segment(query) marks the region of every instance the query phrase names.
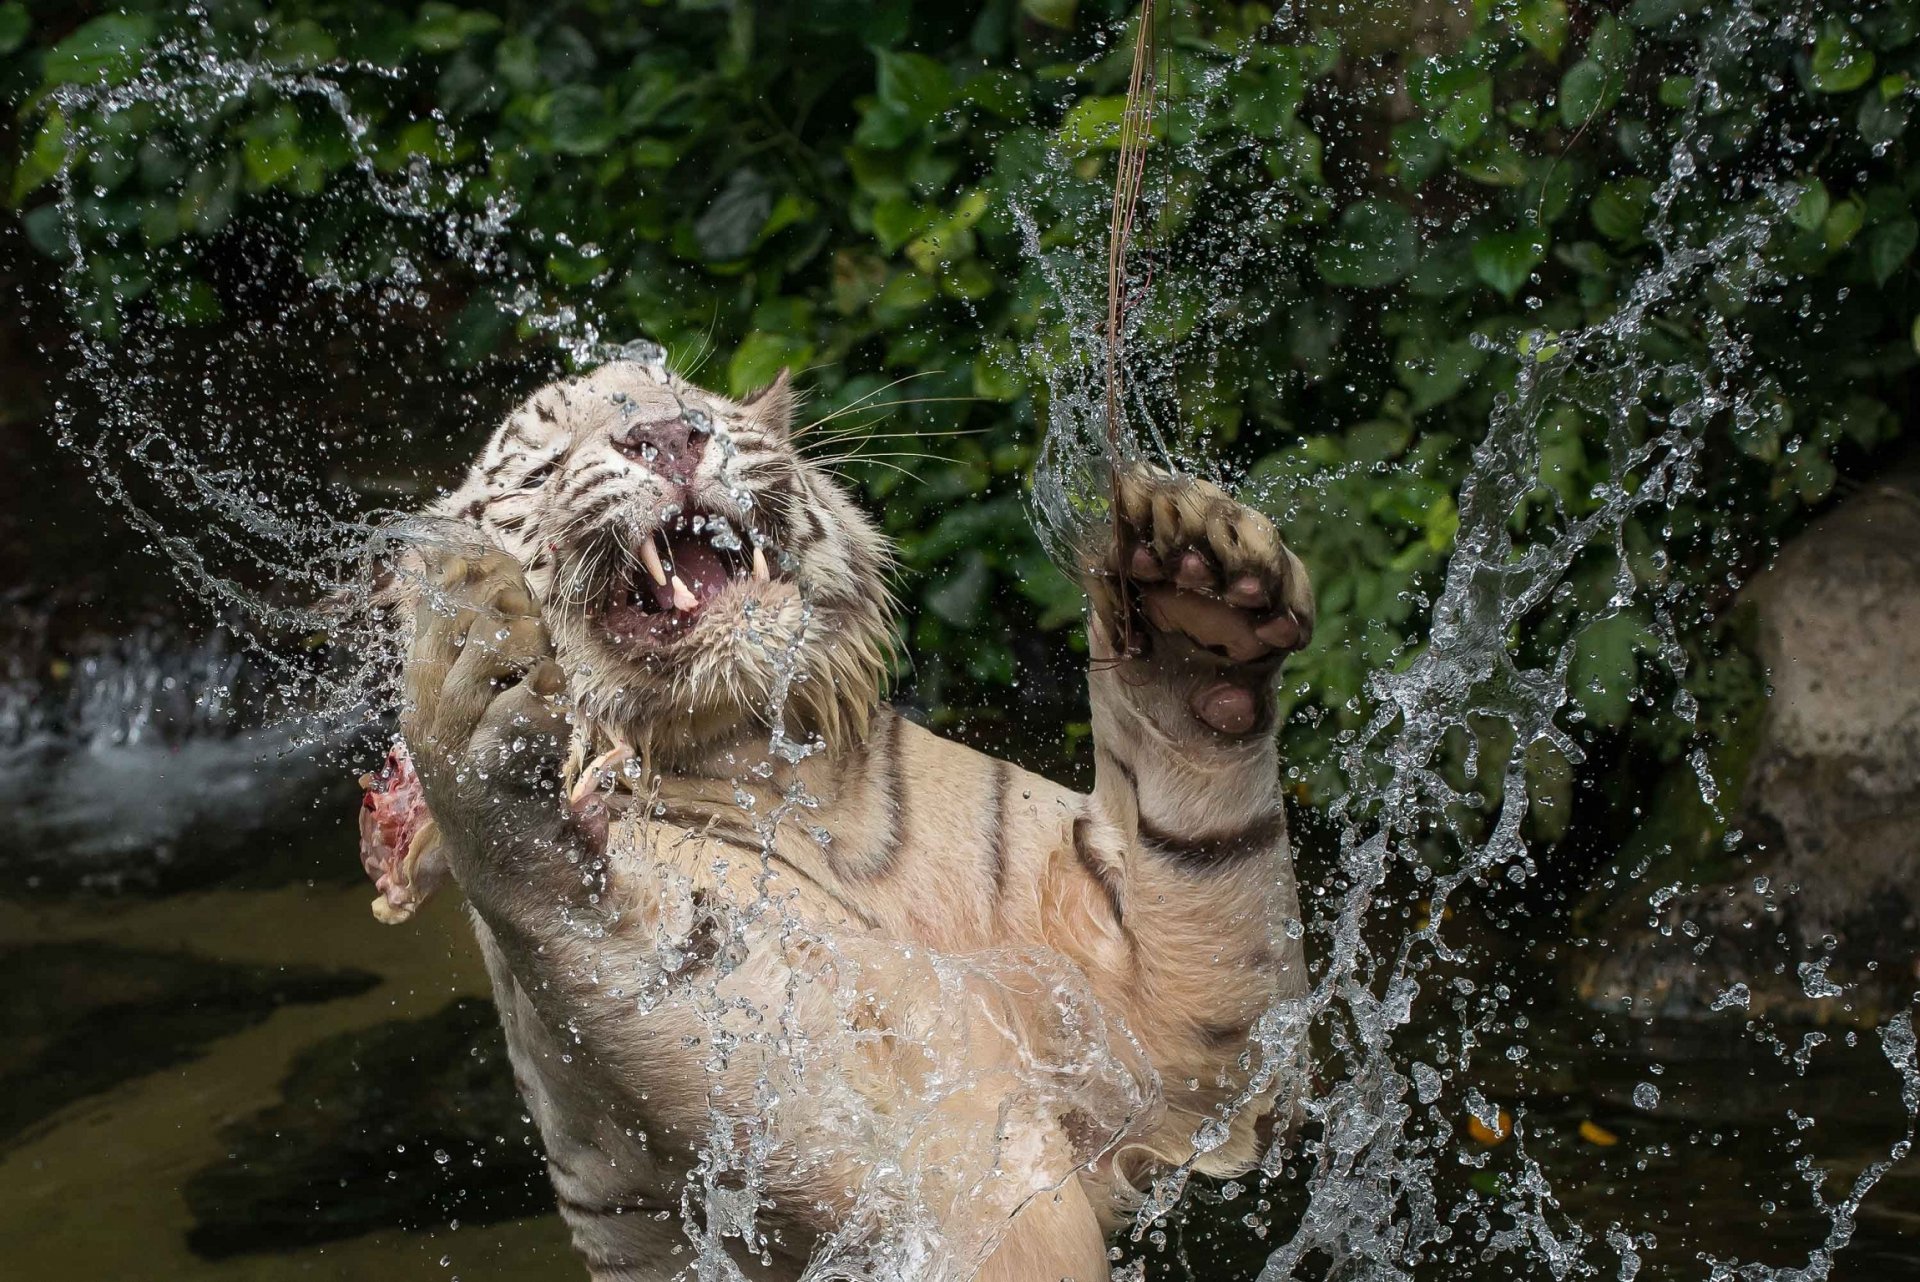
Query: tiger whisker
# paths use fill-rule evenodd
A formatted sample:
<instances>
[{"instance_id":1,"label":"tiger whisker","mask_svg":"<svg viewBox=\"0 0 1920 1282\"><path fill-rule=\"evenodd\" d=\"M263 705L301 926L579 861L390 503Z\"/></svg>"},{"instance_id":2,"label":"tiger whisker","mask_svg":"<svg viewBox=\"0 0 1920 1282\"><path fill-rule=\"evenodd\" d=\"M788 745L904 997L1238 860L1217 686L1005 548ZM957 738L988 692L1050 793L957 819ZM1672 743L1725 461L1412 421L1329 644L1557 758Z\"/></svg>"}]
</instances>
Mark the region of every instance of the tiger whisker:
<instances>
[{"instance_id":1,"label":"tiger whisker","mask_svg":"<svg viewBox=\"0 0 1920 1282\"><path fill-rule=\"evenodd\" d=\"M913 379L926 377L945 371L920 371L915 373L903 376L872 390L839 409L810 422L798 429L793 434L797 437L811 431L827 422L861 408L875 397Z\"/></svg>"},{"instance_id":2,"label":"tiger whisker","mask_svg":"<svg viewBox=\"0 0 1920 1282\"><path fill-rule=\"evenodd\" d=\"M809 441L810 445L817 442L829 444L850 439L872 439L881 440L898 437L927 438L925 439L985 435L989 429L898 430L878 432L866 431L872 424L849 425L824 434Z\"/></svg>"}]
</instances>

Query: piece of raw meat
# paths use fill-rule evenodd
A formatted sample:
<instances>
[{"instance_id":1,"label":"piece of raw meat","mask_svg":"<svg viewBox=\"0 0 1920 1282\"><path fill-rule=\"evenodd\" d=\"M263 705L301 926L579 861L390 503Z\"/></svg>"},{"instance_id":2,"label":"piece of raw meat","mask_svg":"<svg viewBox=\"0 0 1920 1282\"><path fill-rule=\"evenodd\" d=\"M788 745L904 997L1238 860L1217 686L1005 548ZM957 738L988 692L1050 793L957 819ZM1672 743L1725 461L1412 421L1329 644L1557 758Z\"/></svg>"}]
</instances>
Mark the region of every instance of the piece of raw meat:
<instances>
[{"instance_id":1,"label":"piece of raw meat","mask_svg":"<svg viewBox=\"0 0 1920 1282\"><path fill-rule=\"evenodd\" d=\"M372 902L373 915L384 924L402 924L445 882L450 872L435 823L425 804L422 786L403 742L395 741L381 767L358 780L364 791L358 818L362 865L381 895Z\"/></svg>"}]
</instances>

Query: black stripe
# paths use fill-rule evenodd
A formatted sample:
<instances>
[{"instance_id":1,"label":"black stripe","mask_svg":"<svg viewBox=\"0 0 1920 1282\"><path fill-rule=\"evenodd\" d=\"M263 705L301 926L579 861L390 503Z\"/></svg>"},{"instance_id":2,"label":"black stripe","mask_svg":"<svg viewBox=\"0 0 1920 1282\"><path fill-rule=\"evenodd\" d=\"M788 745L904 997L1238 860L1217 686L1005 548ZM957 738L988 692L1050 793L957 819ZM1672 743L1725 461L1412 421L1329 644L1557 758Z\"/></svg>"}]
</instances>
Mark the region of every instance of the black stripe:
<instances>
[{"instance_id":1,"label":"black stripe","mask_svg":"<svg viewBox=\"0 0 1920 1282\"><path fill-rule=\"evenodd\" d=\"M1008 797L1011 787L1012 766L1007 762L995 760L991 787L992 829L989 844L989 853L994 908L996 915L1003 899L1008 868Z\"/></svg>"},{"instance_id":2,"label":"black stripe","mask_svg":"<svg viewBox=\"0 0 1920 1282\"><path fill-rule=\"evenodd\" d=\"M780 864L794 877L807 883L839 905L851 917L867 929L877 929L878 921L844 898L836 891L813 877L791 861L776 853L768 852L768 862Z\"/></svg>"},{"instance_id":3,"label":"black stripe","mask_svg":"<svg viewBox=\"0 0 1920 1282\"><path fill-rule=\"evenodd\" d=\"M1225 1024L1203 1024L1198 1025L1198 1032L1201 1039L1208 1048L1215 1050L1223 1050L1248 1041L1250 1036L1251 1026L1245 1023Z\"/></svg>"},{"instance_id":4,"label":"black stripe","mask_svg":"<svg viewBox=\"0 0 1920 1282\"><path fill-rule=\"evenodd\" d=\"M680 828L704 837L710 837L750 850L760 850L761 843L757 835L742 829L736 824L727 823L714 813L660 803L644 811L648 822L657 822Z\"/></svg>"},{"instance_id":5,"label":"black stripe","mask_svg":"<svg viewBox=\"0 0 1920 1282\"><path fill-rule=\"evenodd\" d=\"M659 822L683 829L705 840L715 840L742 850L764 855L769 863L780 865L795 878L806 883L836 903L852 918L868 929L877 928L877 920L847 900L833 888L820 881L789 859L765 847L757 834L749 832L734 824L722 823L717 816L695 811L666 806L658 812L651 808L646 812L649 822Z\"/></svg>"},{"instance_id":6,"label":"black stripe","mask_svg":"<svg viewBox=\"0 0 1920 1282\"><path fill-rule=\"evenodd\" d=\"M1101 745L1096 747L1096 754L1110 762L1119 773L1129 788L1137 793L1137 775L1133 768L1123 760L1110 748Z\"/></svg>"},{"instance_id":7,"label":"black stripe","mask_svg":"<svg viewBox=\"0 0 1920 1282\"><path fill-rule=\"evenodd\" d=\"M617 492L597 500L594 504L573 516L571 519L583 526L591 526L609 511L618 506L623 500L623 495Z\"/></svg>"},{"instance_id":8,"label":"black stripe","mask_svg":"<svg viewBox=\"0 0 1920 1282\"><path fill-rule=\"evenodd\" d=\"M785 462L772 456L762 456L744 461L735 459L729 463L728 474L734 482L744 484L757 484L764 488L772 485L775 479L785 473Z\"/></svg>"},{"instance_id":9,"label":"black stripe","mask_svg":"<svg viewBox=\"0 0 1920 1282\"><path fill-rule=\"evenodd\" d=\"M881 877L895 866L902 841L906 799L906 783L900 760L897 716L888 709L883 709L876 718L870 756L873 766L872 775L880 781L886 824L884 833L859 870L857 875L869 879Z\"/></svg>"},{"instance_id":10,"label":"black stripe","mask_svg":"<svg viewBox=\"0 0 1920 1282\"><path fill-rule=\"evenodd\" d=\"M1072 845L1075 858L1101 888L1106 897L1115 921L1125 927L1119 886L1104 862L1097 857L1092 848L1090 831L1092 824L1088 816L1082 815L1074 819L1072 827Z\"/></svg>"},{"instance_id":11,"label":"black stripe","mask_svg":"<svg viewBox=\"0 0 1920 1282\"><path fill-rule=\"evenodd\" d=\"M615 1257L605 1256L577 1242L573 1245L591 1273L595 1275L613 1272L627 1273L632 1267L631 1261L625 1256Z\"/></svg>"},{"instance_id":12,"label":"black stripe","mask_svg":"<svg viewBox=\"0 0 1920 1282\"><path fill-rule=\"evenodd\" d=\"M535 413L543 422L552 423L557 421L555 414L548 406L539 400L535 400L531 405Z\"/></svg>"},{"instance_id":13,"label":"black stripe","mask_svg":"<svg viewBox=\"0 0 1920 1282\"><path fill-rule=\"evenodd\" d=\"M1139 821L1139 836L1154 852L1195 869L1212 869L1270 853L1285 833L1285 810L1277 807L1272 811L1236 829L1191 836L1167 832L1154 824L1143 814Z\"/></svg>"},{"instance_id":14,"label":"black stripe","mask_svg":"<svg viewBox=\"0 0 1920 1282\"><path fill-rule=\"evenodd\" d=\"M621 470L610 465L603 465L598 468L590 468L581 475L573 479L562 493L561 500L563 505L573 503L605 481L617 478Z\"/></svg>"},{"instance_id":15,"label":"black stripe","mask_svg":"<svg viewBox=\"0 0 1920 1282\"><path fill-rule=\"evenodd\" d=\"M654 1209L639 1201L596 1204L570 1197L556 1189L556 1200L561 1210L589 1218L601 1218L631 1214L642 1214Z\"/></svg>"},{"instance_id":16,"label":"black stripe","mask_svg":"<svg viewBox=\"0 0 1920 1282\"><path fill-rule=\"evenodd\" d=\"M781 509L779 516L787 524L791 525L791 512L794 502L794 476L792 470L783 467L770 479L764 483L762 497L772 506Z\"/></svg>"}]
</instances>

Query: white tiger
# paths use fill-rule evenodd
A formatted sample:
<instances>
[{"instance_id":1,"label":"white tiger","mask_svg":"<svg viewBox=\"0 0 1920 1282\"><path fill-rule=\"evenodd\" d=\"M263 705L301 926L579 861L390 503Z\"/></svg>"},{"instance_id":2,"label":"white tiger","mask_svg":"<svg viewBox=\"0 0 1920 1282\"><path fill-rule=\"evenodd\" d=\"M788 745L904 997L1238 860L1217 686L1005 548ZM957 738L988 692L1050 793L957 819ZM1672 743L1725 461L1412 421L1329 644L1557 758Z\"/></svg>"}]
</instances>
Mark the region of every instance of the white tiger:
<instances>
[{"instance_id":1,"label":"white tiger","mask_svg":"<svg viewBox=\"0 0 1920 1282\"><path fill-rule=\"evenodd\" d=\"M655 359L617 361L542 389L512 413L436 516L409 603L404 728L434 827L372 853L387 917L405 916L446 866L466 895L494 985L520 1090L542 1134L561 1211L594 1279L664 1279L688 1267L687 1238L712 1239L748 1277L1107 1278L1105 1235L1155 1173L1185 1163L1206 1172L1243 1171L1259 1157L1258 1123L1300 1070L1250 1026L1306 984L1276 758L1271 689L1281 659L1311 634L1308 576L1266 520L1209 484L1138 466L1120 475L1118 527L1087 536L1095 788L1085 796L928 732L880 702L891 662L890 548L839 483L797 448L787 379L738 404L682 381Z\"/></svg>"}]
</instances>

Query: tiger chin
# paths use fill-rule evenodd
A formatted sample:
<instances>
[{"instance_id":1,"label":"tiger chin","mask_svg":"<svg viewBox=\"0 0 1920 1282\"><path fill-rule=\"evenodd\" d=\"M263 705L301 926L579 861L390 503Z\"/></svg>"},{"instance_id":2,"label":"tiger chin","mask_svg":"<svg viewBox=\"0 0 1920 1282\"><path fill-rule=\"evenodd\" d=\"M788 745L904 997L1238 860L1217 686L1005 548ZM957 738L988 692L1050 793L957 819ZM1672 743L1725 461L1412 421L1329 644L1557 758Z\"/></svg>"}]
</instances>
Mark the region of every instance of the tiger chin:
<instances>
[{"instance_id":1,"label":"tiger chin","mask_svg":"<svg viewBox=\"0 0 1920 1282\"><path fill-rule=\"evenodd\" d=\"M737 404L681 380L653 350L542 389L506 418L462 483L419 523L400 590L404 745L367 784L362 847L383 920L403 920L449 874L463 891L492 981L520 1093L539 1128L560 1210L591 1275L602 1282L693 1276L1107 1279L1106 1237L1152 1181L1246 1170L1262 1157L1276 1103L1301 1086L1300 1046L1283 1013L1307 981L1278 775L1272 689L1281 660L1311 635L1308 576L1266 520L1207 483L1136 465L1116 477L1114 525L1084 532L1095 786L1084 795L933 734L883 703L894 632L888 543L833 476L804 455L787 378Z\"/></svg>"}]
</instances>

